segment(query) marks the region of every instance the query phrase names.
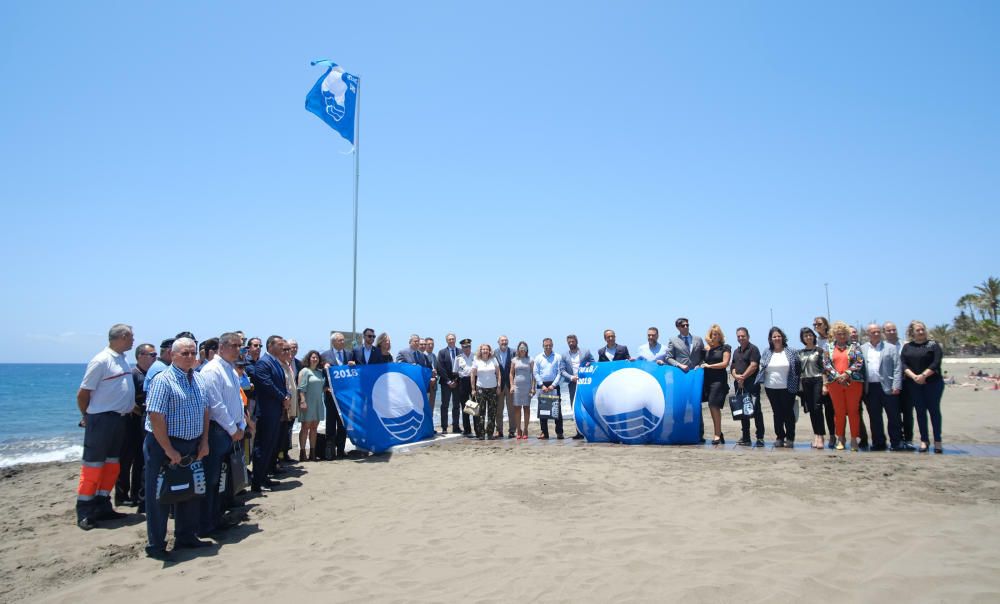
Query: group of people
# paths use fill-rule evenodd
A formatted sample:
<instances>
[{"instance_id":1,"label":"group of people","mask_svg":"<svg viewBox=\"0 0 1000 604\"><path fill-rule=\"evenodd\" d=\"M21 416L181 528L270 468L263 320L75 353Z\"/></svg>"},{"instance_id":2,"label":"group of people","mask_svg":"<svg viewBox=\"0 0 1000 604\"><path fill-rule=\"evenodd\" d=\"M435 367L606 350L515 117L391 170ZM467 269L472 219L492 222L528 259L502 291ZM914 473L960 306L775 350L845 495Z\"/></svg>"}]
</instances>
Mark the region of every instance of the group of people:
<instances>
[{"instance_id":1,"label":"group of people","mask_svg":"<svg viewBox=\"0 0 1000 604\"><path fill-rule=\"evenodd\" d=\"M542 351L532 357L524 340L512 348L507 336L499 336L496 349L483 342L473 354L472 339L446 334L444 347L435 352L434 338L411 335L406 348L393 355L389 335L365 328L359 345L350 348L343 333L333 332L328 351L309 350L299 361L297 343L273 334L264 341L235 330L199 343L189 331L162 341L158 351L151 343L137 346L133 367L124 356L135 344L131 326L116 323L109 331L109 344L89 362L76 399L86 434L76 507L78 527L88 530L103 521L126 516L111 505L134 505L147 515L147 556L167 560L166 530L169 507L156 502L157 475L162 466L202 460L207 484L204 498L174 505L175 548L204 547L234 523L222 514L233 496L224 472L226 460L239 453L252 465L250 488L256 494L275 487L282 461L291 461L292 425L299 421L299 461L317 460L318 424L326 418L326 438L332 458L344 458L347 434L325 369L332 367L396 362L421 365L431 370L428 396L433 409L440 388L440 429L469 437L529 439L531 398L539 396L540 439L549 439L549 419L554 421L556 439L564 438L560 397L565 383L571 404L575 399L580 369L596 362L644 360L704 372L703 403L707 401L713 426L713 444L725 444L721 416L733 384L736 397L753 399L753 412L741 419L742 436L737 445L763 446L764 424L759 392L763 387L772 408L776 447L794 447L799 405L811 418L814 448L846 448L846 426L850 424L852 450L869 447L873 450L913 450L913 413L915 409L922 451L941 452L942 353L921 321L911 321L904 344L893 323L868 325L864 344L850 326L821 317L800 330L801 349L793 350L783 329L772 326L764 352L751 343L747 328L736 329L737 346L730 347L719 324L710 326L704 339L692 334L687 318L676 319L677 334L661 344L657 327L647 329L647 340L633 356L609 328L596 355L580 347L576 334L567 335L565 352L556 353L552 338L542 339ZM868 408L870 432L862 420L862 403ZM462 413L468 401L475 401L473 414ZM756 440L750 440L753 421Z\"/></svg>"},{"instance_id":2,"label":"group of people","mask_svg":"<svg viewBox=\"0 0 1000 604\"><path fill-rule=\"evenodd\" d=\"M306 459L307 442L315 455L317 426L326 413L331 393L323 367L326 362L316 350L306 354L303 362L296 359L297 343L278 336L246 339L242 332L228 332L199 344L190 331L162 341L158 352L151 343L136 346L134 367L124 357L134 344L133 329L118 323L109 330L109 344L89 362L77 396L84 436L84 450L76 506L77 526L88 531L103 521L126 517L111 505L136 507L147 516L147 556L164 561L172 556L166 549L167 520L172 510L175 521L175 549L209 547L209 539L237 524L223 512L232 502L232 475L223 470L234 461L252 462L250 490L257 493L276 487L273 477L283 472L278 459L291 461L291 428L297 418L301 425L299 436L300 459ZM200 459L206 480L204 497L168 506L157 500L158 474L165 465L188 465ZM334 440L340 423L338 415L327 431ZM343 455L344 434L340 440L339 455Z\"/></svg>"}]
</instances>

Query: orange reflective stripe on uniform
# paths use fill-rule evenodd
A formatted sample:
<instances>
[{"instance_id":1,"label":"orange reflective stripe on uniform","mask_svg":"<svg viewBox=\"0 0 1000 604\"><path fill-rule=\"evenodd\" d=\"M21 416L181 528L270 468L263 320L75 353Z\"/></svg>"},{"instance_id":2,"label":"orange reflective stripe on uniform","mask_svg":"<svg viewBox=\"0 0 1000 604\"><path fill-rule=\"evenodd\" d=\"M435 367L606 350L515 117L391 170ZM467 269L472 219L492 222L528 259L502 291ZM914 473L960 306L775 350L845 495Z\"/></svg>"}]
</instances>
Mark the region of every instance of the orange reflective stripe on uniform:
<instances>
[{"instance_id":1,"label":"orange reflective stripe on uniform","mask_svg":"<svg viewBox=\"0 0 1000 604\"><path fill-rule=\"evenodd\" d=\"M89 500L95 497L100 487L104 466L104 462L84 462L81 467L80 478L78 488L78 499L83 500Z\"/></svg>"}]
</instances>

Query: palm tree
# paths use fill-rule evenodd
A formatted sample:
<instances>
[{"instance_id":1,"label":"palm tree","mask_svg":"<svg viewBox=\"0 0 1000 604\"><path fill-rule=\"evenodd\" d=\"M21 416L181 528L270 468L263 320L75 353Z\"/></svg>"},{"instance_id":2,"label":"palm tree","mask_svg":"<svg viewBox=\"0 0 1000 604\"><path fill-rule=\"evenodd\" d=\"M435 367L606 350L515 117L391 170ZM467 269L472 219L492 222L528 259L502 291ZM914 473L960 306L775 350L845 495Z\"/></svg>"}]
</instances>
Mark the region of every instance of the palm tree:
<instances>
[{"instance_id":1,"label":"palm tree","mask_svg":"<svg viewBox=\"0 0 1000 604\"><path fill-rule=\"evenodd\" d=\"M976 303L978 298L976 294L969 293L964 295L956 302L956 306L964 312L968 310L968 315L971 319L974 325L976 322L976 317L975 312L977 307Z\"/></svg>"},{"instance_id":2,"label":"palm tree","mask_svg":"<svg viewBox=\"0 0 1000 604\"><path fill-rule=\"evenodd\" d=\"M977 294L974 294L977 306L987 312L994 323L998 321L998 311L1000 311L1000 279L991 276L981 284L975 287Z\"/></svg>"},{"instance_id":3,"label":"palm tree","mask_svg":"<svg viewBox=\"0 0 1000 604\"><path fill-rule=\"evenodd\" d=\"M950 351L953 332L948 324L940 324L942 325L937 325L930 329L928 333L929 338L937 342L942 348L946 352Z\"/></svg>"}]
</instances>

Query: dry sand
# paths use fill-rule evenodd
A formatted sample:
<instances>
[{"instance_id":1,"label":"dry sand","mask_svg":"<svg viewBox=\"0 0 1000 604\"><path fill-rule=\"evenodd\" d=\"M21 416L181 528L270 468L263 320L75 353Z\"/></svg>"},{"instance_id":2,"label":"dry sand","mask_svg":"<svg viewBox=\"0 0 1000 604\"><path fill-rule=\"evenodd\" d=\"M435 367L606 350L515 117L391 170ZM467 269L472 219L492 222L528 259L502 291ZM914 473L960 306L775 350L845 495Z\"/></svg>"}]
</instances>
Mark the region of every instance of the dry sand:
<instances>
[{"instance_id":1,"label":"dry sand","mask_svg":"<svg viewBox=\"0 0 1000 604\"><path fill-rule=\"evenodd\" d=\"M799 450L594 445L571 441L454 441L360 461L305 463L283 480L284 489L247 501L248 520L209 551L179 552L176 562L165 564L144 558L145 523L139 515L115 527L82 532L73 525L73 496L78 470L76 464L45 464L3 469L0 492L6 513L0 521L0 601L180 602L233 600L268 602L293 598L373 602L624 601L747 602L813 598L829 601L1000 601L1000 457L809 451L807 419L799 419ZM948 387L943 405L945 443L1000 444L1000 392ZM725 432L736 440L738 424L724 418ZM956 377L969 372L966 366L951 366Z\"/></svg>"}]
</instances>

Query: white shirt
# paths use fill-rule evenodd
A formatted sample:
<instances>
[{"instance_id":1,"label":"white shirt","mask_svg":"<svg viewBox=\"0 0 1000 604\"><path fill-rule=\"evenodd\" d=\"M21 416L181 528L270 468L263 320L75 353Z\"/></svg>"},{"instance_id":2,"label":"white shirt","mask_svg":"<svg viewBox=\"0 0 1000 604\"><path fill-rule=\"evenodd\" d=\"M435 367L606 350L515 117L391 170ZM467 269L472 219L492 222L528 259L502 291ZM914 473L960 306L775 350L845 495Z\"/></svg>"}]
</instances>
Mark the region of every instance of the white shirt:
<instances>
[{"instance_id":1,"label":"white shirt","mask_svg":"<svg viewBox=\"0 0 1000 604\"><path fill-rule=\"evenodd\" d=\"M467 355L463 353L459 353L456 357L454 370L458 374L460 378L470 377L472 367L475 359L471 353Z\"/></svg>"},{"instance_id":2,"label":"white shirt","mask_svg":"<svg viewBox=\"0 0 1000 604\"><path fill-rule=\"evenodd\" d=\"M572 375L578 375L580 366L581 356L581 352L579 348L574 352L568 350L567 359L571 367L571 371Z\"/></svg>"},{"instance_id":3,"label":"white shirt","mask_svg":"<svg viewBox=\"0 0 1000 604\"><path fill-rule=\"evenodd\" d=\"M661 361L666 359L667 349L661 343L657 342L655 351L647 344L640 345L637 358L644 359L650 361Z\"/></svg>"},{"instance_id":4,"label":"white shirt","mask_svg":"<svg viewBox=\"0 0 1000 604\"><path fill-rule=\"evenodd\" d=\"M614 359L615 354L617 350L617 346L614 348L606 348L604 354L606 358L610 361L613 361Z\"/></svg>"},{"instance_id":5,"label":"white shirt","mask_svg":"<svg viewBox=\"0 0 1000 604\"><path fill-rule=\"evenodd\" d=\"M205 387L206 403L209 407L211 419L217 423L232 436L238 429L245 429L246 425L244 416L242 399L240 395L240 380L231 364L224 360L221 355L217 355L205 365L200 373Z\"/></svg>"},{"instance_id":6,"label":"white shirt","mask_svg":"<svg viewBox=\"0 0 1000 604\"><path fill-rule=\"evenodd\" d=\"M474 361L474 366L477 373L476 383L477 387L486 388L495 388L498 384L496 372L498 365L496 359L492 358L485 361L477 357Z\"/></svg>"},{"instance_id":7,"label":"white shirt","mask_svg":"<svg viewBox=\"0 0 1000 604\"><path fill-rule=\"evenodd\" d=\"M87 410L88 415L109 412L124 414L129 413L135 405L134 385L131 373L131 368L124 354L116 352L107 346L89 362L80 388L91 392L90 401Z\"/></svg>"},{"instance_id":8,"label":"white shirt","mask_svg":"<svg viewBox=\"0 0 1000 604\"><path fill-rule=\"evenodd\" d=\"M775 352L772 356L765 371L764 387L774 389L786 389L788 385L787 381L790 368L788 359L783 350L779 353Z\"/></svg>"},{"instance_id":9,"label":"white shirt","mask_svg":"<svg viewBox=\"0 0 1000 604\"><path fill-rule=\"evenodd\" d=\"M867 376L867 382L872 383L881 382L880 368L883 345L881 341L878 346L870 346L866 353L865 364Z\"/></svg>"}]
</instances>

